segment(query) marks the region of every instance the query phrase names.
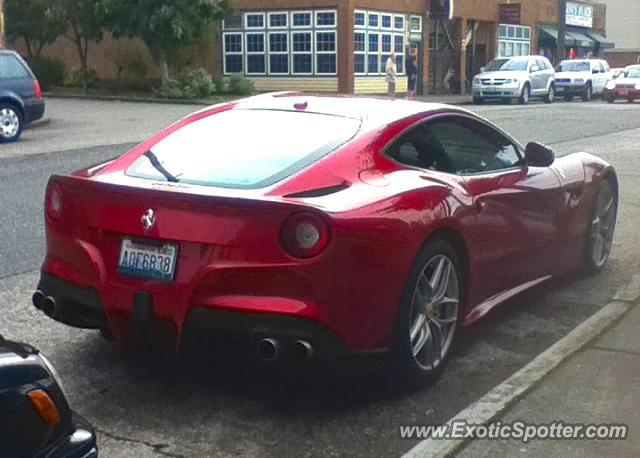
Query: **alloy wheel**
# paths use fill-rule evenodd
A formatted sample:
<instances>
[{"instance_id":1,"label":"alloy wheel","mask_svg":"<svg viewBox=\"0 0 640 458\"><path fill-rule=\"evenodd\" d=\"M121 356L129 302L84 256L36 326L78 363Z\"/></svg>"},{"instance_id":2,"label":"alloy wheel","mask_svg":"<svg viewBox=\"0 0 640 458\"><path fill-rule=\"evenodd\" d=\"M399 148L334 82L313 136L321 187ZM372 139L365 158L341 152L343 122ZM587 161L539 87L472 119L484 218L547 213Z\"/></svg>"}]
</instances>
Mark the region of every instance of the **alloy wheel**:
<instances>
[{"instance_id":1,"label":"alloy wheel","mask_svg":"<svg viewBox=\"0 0 640 458\"><path fill-rule=\"evenodd\" d=\"M446 356L451 346L456 329L460 299L460 285L457 271L452 260L447 255L437 255L430 259L420 273L413 293L411 307L411 317L409 333L411 352L416 362L421 368L431 370L436 369Z\"/></svg>"},{"instance_id":2,"label":"alloy wheel","mask_svg":"<svg viewBox=\"0 0 640 458\"><path fill-rule=\"evenodd\" d=\"M11 108L5 107L0 110L0 133L2 138L9 139L15 137L18 133L20 129L21 120L17 112Z\"/></svg>"},{"instance_id":3,"label":"alloy wheel","mask_svg":"<svg viewBox=\"0 0 640 458\"><path fill-rule=\"evenodd\" d=\"M615 222L616 212L616 200L611 185L608 184L601 187L596 198L594 213L592 218L590 234L591 260L594 266L599 269L605 264L611 252Z\"/></svg>"}]
</instances>

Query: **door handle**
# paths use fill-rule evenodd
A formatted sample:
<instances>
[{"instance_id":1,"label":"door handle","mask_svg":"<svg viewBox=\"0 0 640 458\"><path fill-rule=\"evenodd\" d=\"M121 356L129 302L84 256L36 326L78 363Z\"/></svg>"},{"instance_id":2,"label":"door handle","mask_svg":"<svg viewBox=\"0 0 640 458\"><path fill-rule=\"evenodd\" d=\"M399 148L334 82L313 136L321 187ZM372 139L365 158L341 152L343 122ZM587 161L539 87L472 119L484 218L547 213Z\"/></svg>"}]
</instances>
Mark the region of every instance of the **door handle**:
<instances>
[{"instance_id":1,"label":"door handle","mask_svg":"<svg viewBox=\"0 0 640 458\"><path fill-rule=\"evenodd\" d=\"M477 200L476 199L475 205L477 213L480 213L484 210L485 204L483 201Z\"/></svg>"}]
</instances>

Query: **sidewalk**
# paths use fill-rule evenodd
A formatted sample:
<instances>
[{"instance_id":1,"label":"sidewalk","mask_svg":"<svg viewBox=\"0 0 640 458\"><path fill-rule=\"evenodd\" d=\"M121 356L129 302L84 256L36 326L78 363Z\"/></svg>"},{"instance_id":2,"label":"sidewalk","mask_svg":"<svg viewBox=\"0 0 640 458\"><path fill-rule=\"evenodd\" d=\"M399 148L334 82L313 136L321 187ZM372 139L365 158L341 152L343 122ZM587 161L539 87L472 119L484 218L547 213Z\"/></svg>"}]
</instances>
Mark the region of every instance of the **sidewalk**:
<instances>
[{"instance_id":1,"label":"sidewalk","mask_svg":"<svg viewBox=\"0 0 640 458\"><path fill-rule=\"evenodd\" d=\"M466 458L504 456L548 457L552 456L575 457L581 458L594 456L621 457L639 456L640 449L640 307L636 300L635 306L616 324L572 356L546 377L536 387L507 410L501 417L493 421L505 423L519 421L539 425L559 421L566 423L597 424L624 424L629 426L629 434L626 440L587 441L583 440L537 440L527 443L511 440L477 440L467 443L465 448L458 452L457 456Z\"/></svg>"}]
</instances>

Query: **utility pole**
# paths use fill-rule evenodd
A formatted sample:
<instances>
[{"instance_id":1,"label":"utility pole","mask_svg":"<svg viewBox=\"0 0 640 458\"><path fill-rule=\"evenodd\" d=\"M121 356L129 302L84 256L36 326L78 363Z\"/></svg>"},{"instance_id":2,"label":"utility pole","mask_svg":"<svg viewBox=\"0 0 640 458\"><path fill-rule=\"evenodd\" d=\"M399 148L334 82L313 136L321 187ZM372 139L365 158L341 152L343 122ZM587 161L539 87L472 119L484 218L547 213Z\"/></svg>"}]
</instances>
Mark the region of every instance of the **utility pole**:
<instances>
[{"instance_id":1,"label":"utility pole","mask_svg":"<svg viewBox=\"0 0 640 458\"><path fill-rule=\"evenodd\" d=\"M567 55L565 38L566 36L566 20L567 0L559 0L558 28L557 47L557 63L565 59Z\"/></svg>"}]
</instances>

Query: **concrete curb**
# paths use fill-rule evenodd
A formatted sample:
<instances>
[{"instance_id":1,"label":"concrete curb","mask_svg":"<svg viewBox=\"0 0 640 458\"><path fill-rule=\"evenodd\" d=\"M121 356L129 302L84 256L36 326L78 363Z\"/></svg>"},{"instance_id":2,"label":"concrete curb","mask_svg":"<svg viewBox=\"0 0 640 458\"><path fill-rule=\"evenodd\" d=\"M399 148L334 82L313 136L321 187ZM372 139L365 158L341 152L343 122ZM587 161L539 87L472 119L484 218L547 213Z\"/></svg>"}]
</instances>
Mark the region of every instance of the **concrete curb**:
<instances>
[{"instance_id":1,"label":"concrete curb","mask_svg":"<svg viewBox=\"0 0 640 458\"><path fill-rule=\"evenodd\" d=\"M560 364L586 345L619 320L635 306L640 297L640 275L635 275L629 283L618 292L610 303L589 318L502 383L495 387L476 402L461 411L449 421L464 420L473 424L485 424L495 419L526 394L539 382ZM403 458L444 457L450 456L464 447L471 439L440 440L426 439L421 442L403 456Z\"/></svg>"}]
</instances>

